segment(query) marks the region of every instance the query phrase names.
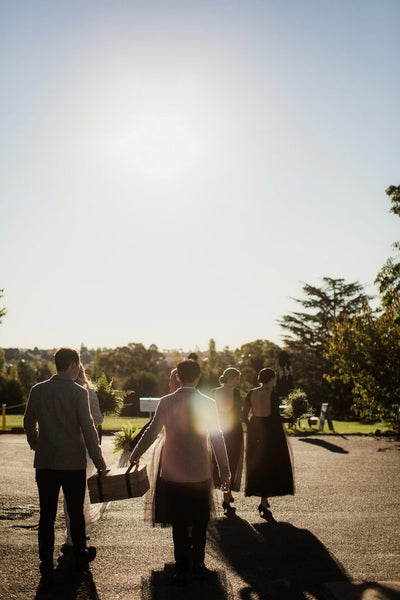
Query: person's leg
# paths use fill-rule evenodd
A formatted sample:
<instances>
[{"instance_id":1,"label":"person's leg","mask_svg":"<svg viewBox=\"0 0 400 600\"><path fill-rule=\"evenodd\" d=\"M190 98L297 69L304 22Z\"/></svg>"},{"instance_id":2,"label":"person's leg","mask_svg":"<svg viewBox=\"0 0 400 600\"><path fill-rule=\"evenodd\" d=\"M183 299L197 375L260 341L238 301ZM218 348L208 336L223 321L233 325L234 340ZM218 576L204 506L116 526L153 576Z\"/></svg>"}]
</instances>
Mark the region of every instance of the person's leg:
<instances>
[{"instance_id":1,"label":"person's leg","mask_svg":"<svg viewBox=\"0 0 400 600\"><path fill-rule=\"evenodd\" d=\"M176 565L176 572L185 574L188 572L190 564L190 549L188 527L189 526L185 523L176 522L172 524L172 528L174 547L174 554Z\"/></svg>"},{"instance_id":2,"label":"person's leg","mask_svg":"<svg viewBox=\"0 0 400 600\"><path fill-rule=\"evenodd\" d=\"M84 498L86 486L86 470L75 470L71 471L63 471L62 480L62 485L70 521L70 531L75 554L78 560L84 556L86 547L86 541L85 522L83 508Z\"/></svg>"},{"instance_id":3,"label":"person's leg","mask_svg":"<svg viewBox=\"0 0 400 600\"><path fill-rule=\"evenodd\" d=\"M67 506L65 495L64 496L63 503L64 513L66 528L66 536L65 541L63 545L63 547L71 547L71 549L73 545L72 540L70 526L70 520L68 511Z\"/></svg>"},{"instance_id":4,"label":"person's leg","mask_svg":"<svg viewBox=\"0 0 400 600\"><path fill-rule=\"evenodd\" d=\"M42 575L48 574L53 568L54 538L54 526L57 510L57 506L60 487L60 480L59 471L44 469L36 469L36 480L38 488L40 508L40 513L38 535L39 555L41 563L40 568Z\"/></svg>"},{"instance_id":5,"label":"person's leg","mask_svg":"<svg viewBox=\"0 0 400 600\"><path fill-rule=\"evenodd\" d=\"M192 555L194 568L200 564L204 563L205 557L206 535L208 522L205 519L194 522L192 526Z\"/></svg>"},{"instance_id":6,"label":"person's leg","mask_svg":"<svg viewBox=\"0 0 400 600\"><path fill-rule=\"evenodd\" d=\"M94 523L91 517L91 510L92 506L91 504L89 492L87 484L86 483L85 489L84 504L83 508L84 514L85 524L86 538L90 534L93 529L98 519L98 517ZM67 507L65 495L64 496L63 504L64 508L64 512L66 527L66 538L62 548L68 547L72 547L73 545L70 528L70 520ZM95 470L95 467L87 452L87 457L86 480L92 475ZM95 514L99 514L96 511Z\"/></svg>"}]
</instances>

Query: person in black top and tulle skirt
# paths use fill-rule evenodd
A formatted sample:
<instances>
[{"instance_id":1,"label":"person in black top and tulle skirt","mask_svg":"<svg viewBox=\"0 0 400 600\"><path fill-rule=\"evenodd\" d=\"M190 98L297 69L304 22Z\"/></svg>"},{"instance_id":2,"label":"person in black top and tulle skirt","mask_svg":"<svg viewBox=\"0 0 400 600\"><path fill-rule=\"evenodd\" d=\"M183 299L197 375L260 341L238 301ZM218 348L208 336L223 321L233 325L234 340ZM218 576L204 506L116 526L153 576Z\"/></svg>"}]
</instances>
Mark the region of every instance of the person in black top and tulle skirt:
<instances>
[{"instance_id":1,"label":"person in black top and tulle skirt","mask_svg":"<svg viewBox=\"0 0 400 600\"><path fill-rule=\"evenodd\" d=\"M243 462L244 439L241 419L242 403L239 387L241 376L240 370L232 367L227 367L219 379L221 386L212 391L212 395L215 399L217 406L221 428L224 436L231 474L231 489L224 493L223 502L222 507L226 516L235 510L232 506L234 499L230 491L240 491ZM220 485L217 468L214 460L214 479L216 487Z\"/></svg>"},{"instance_id":2,"label":"person in black top and tulle skirt","mask_svg":"<svg viewBox=\"0 0 400 600\"><path fill-rule=\"evenodd\" d=\"M247 425L246 481L245 488L245 496L260 496L260 503L258 509L261 517L274 522L268 499L270 497L294 494L294 482L291 456L282 422L283 420L279 412L279 399L274 389L276 374L271 368L263 368L258 375L260 386L249 391L245 399L242 419Z\"/></svg>"}]
</instances>

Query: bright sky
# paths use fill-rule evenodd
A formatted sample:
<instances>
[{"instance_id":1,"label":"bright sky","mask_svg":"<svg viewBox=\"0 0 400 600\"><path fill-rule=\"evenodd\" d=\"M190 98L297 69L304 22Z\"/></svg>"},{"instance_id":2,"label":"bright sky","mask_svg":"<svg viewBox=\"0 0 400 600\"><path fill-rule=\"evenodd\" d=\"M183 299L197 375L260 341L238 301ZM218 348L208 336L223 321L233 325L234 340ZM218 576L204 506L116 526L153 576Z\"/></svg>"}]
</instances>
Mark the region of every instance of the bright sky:
<instances>
[{"instance_id":1,"label":"bright sky","mask_svg":"<svg viewBox=\"0 0 400 600\"><path fill-rule=\"evenodd\" d=\"M0 23L1 83L0 107L1 159L0 287L5 289L0 304L8 309L0 329L0 346L53 348L60 345L113 347L131 342L154 343L160 348L205 349L212 336L220 349L261 338L281 342L277 318L297 308L291 297L301 297L301 282L319 285L323 276L359 281L375 294L373 282L398 236L398 218L390 213L385 188L399 184L400 92L399 76L399 0L177 0L2 1Z\"/></svg>"}]
</instances>

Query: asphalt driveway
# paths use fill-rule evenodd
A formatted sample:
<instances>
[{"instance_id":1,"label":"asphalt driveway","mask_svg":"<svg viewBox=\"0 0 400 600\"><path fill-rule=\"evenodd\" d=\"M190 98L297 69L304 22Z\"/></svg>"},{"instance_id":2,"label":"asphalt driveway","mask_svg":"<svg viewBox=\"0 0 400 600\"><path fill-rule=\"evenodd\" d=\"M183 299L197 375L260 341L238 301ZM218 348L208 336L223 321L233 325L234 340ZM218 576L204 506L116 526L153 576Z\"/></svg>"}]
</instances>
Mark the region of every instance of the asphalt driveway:
<instances>
[{"instance_id":1,"label":"asphalt driveway","mask_svg":"<svg viewBox=\"0 0 400 600\"><path fill-rule=\"evenodd\" d=\"M37 598L121 600L141 599L190 598L255 600L259 599L398 598L395 582L400 582L400 441L386 438L330 436L317 436L291 439L295 465L296 492L295 496L272 499L271 506L277 523L268 524L257 515L258 498L245 498L241 492L235 494L236 515L228 519L221 515L209 529L206 563L213 573L205 583L190 583L185 589L175 589L170 582L173 566L173 550L170 529L153 528L143 521L143 498L111 503L91 539L99 552L89 574L79 580L70 564L60 564L54 592L39 590L37 544L38 502L32 465L33 457L23 435L2 434L0 438L0 598L22 600ZM64 524L60 509L56 527L56 550L63 542ZM109 464L114 461L111 437L103 440L104 453Z\"/></svg>"}]
</instances>

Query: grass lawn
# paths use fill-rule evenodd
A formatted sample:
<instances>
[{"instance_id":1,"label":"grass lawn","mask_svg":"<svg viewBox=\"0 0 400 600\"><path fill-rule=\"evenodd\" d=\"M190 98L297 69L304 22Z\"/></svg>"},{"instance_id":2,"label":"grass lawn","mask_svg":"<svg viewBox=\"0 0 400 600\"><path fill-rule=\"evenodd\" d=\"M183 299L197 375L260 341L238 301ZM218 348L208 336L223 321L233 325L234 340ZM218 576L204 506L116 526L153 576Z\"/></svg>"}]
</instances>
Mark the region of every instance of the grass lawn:
<instances>
[{"instance_id":1,"label":"grass lawn","mask_svg":"<svg viewBox=\"0 0 400 600\"><path fill-rule=\"evenodd\" d=\"M320 434L340 434L344 435L349 434L364 434L362 435L374 434L378 429L382 433L394 430L389 423L381 422L364 423L357 421L338 421L334 420L333 423L334 431L329 430L327 422L325 422L324 431ZM291 435L298 435L304 433L319 433L318 426L313 427L309 427L306 419L299 422L296 428L291 429L287 428L287 432Z\"/></svg>"},{"instance_id":2,"label":"grass lawn","mask_svg":"<svg viewBox=\"0 0 400 600\"><path fill-rule=\"evenodd\" d=\"M149 417L126 417L110 416L106 416L103 423L103 432L119 430L124 426L130 424L136 427L141 428L149 419ZM10 430L13 428L21 428L23 425L23 415L6 415L6 430Z\"/></svg>"},{"instance_id":3,"label":"grass lawn","mask_svg":"<svg viewBox=\"0 0 400 600\"><path fill-rule=\"evenodd\" d=\"M326 422L323 435L336 434L375 434L376 430L380 430L381 434L392 430L390 424L382 422L368 423L362 423L358 421L333 421L334 428L335 432L330 432ZM129 424L134 426L140 428L148 421L149 417L128 417L106 416L103 423L103 432L116 431ZM300 422L296 428L287 429L288 435L300 435L305 433L312 434L319 434L318 427L309 427L306 418ZM7 415L6 420L6 430L10 431L13 428L22 428L23 415Z\"/></svg>"}]
</instances>

